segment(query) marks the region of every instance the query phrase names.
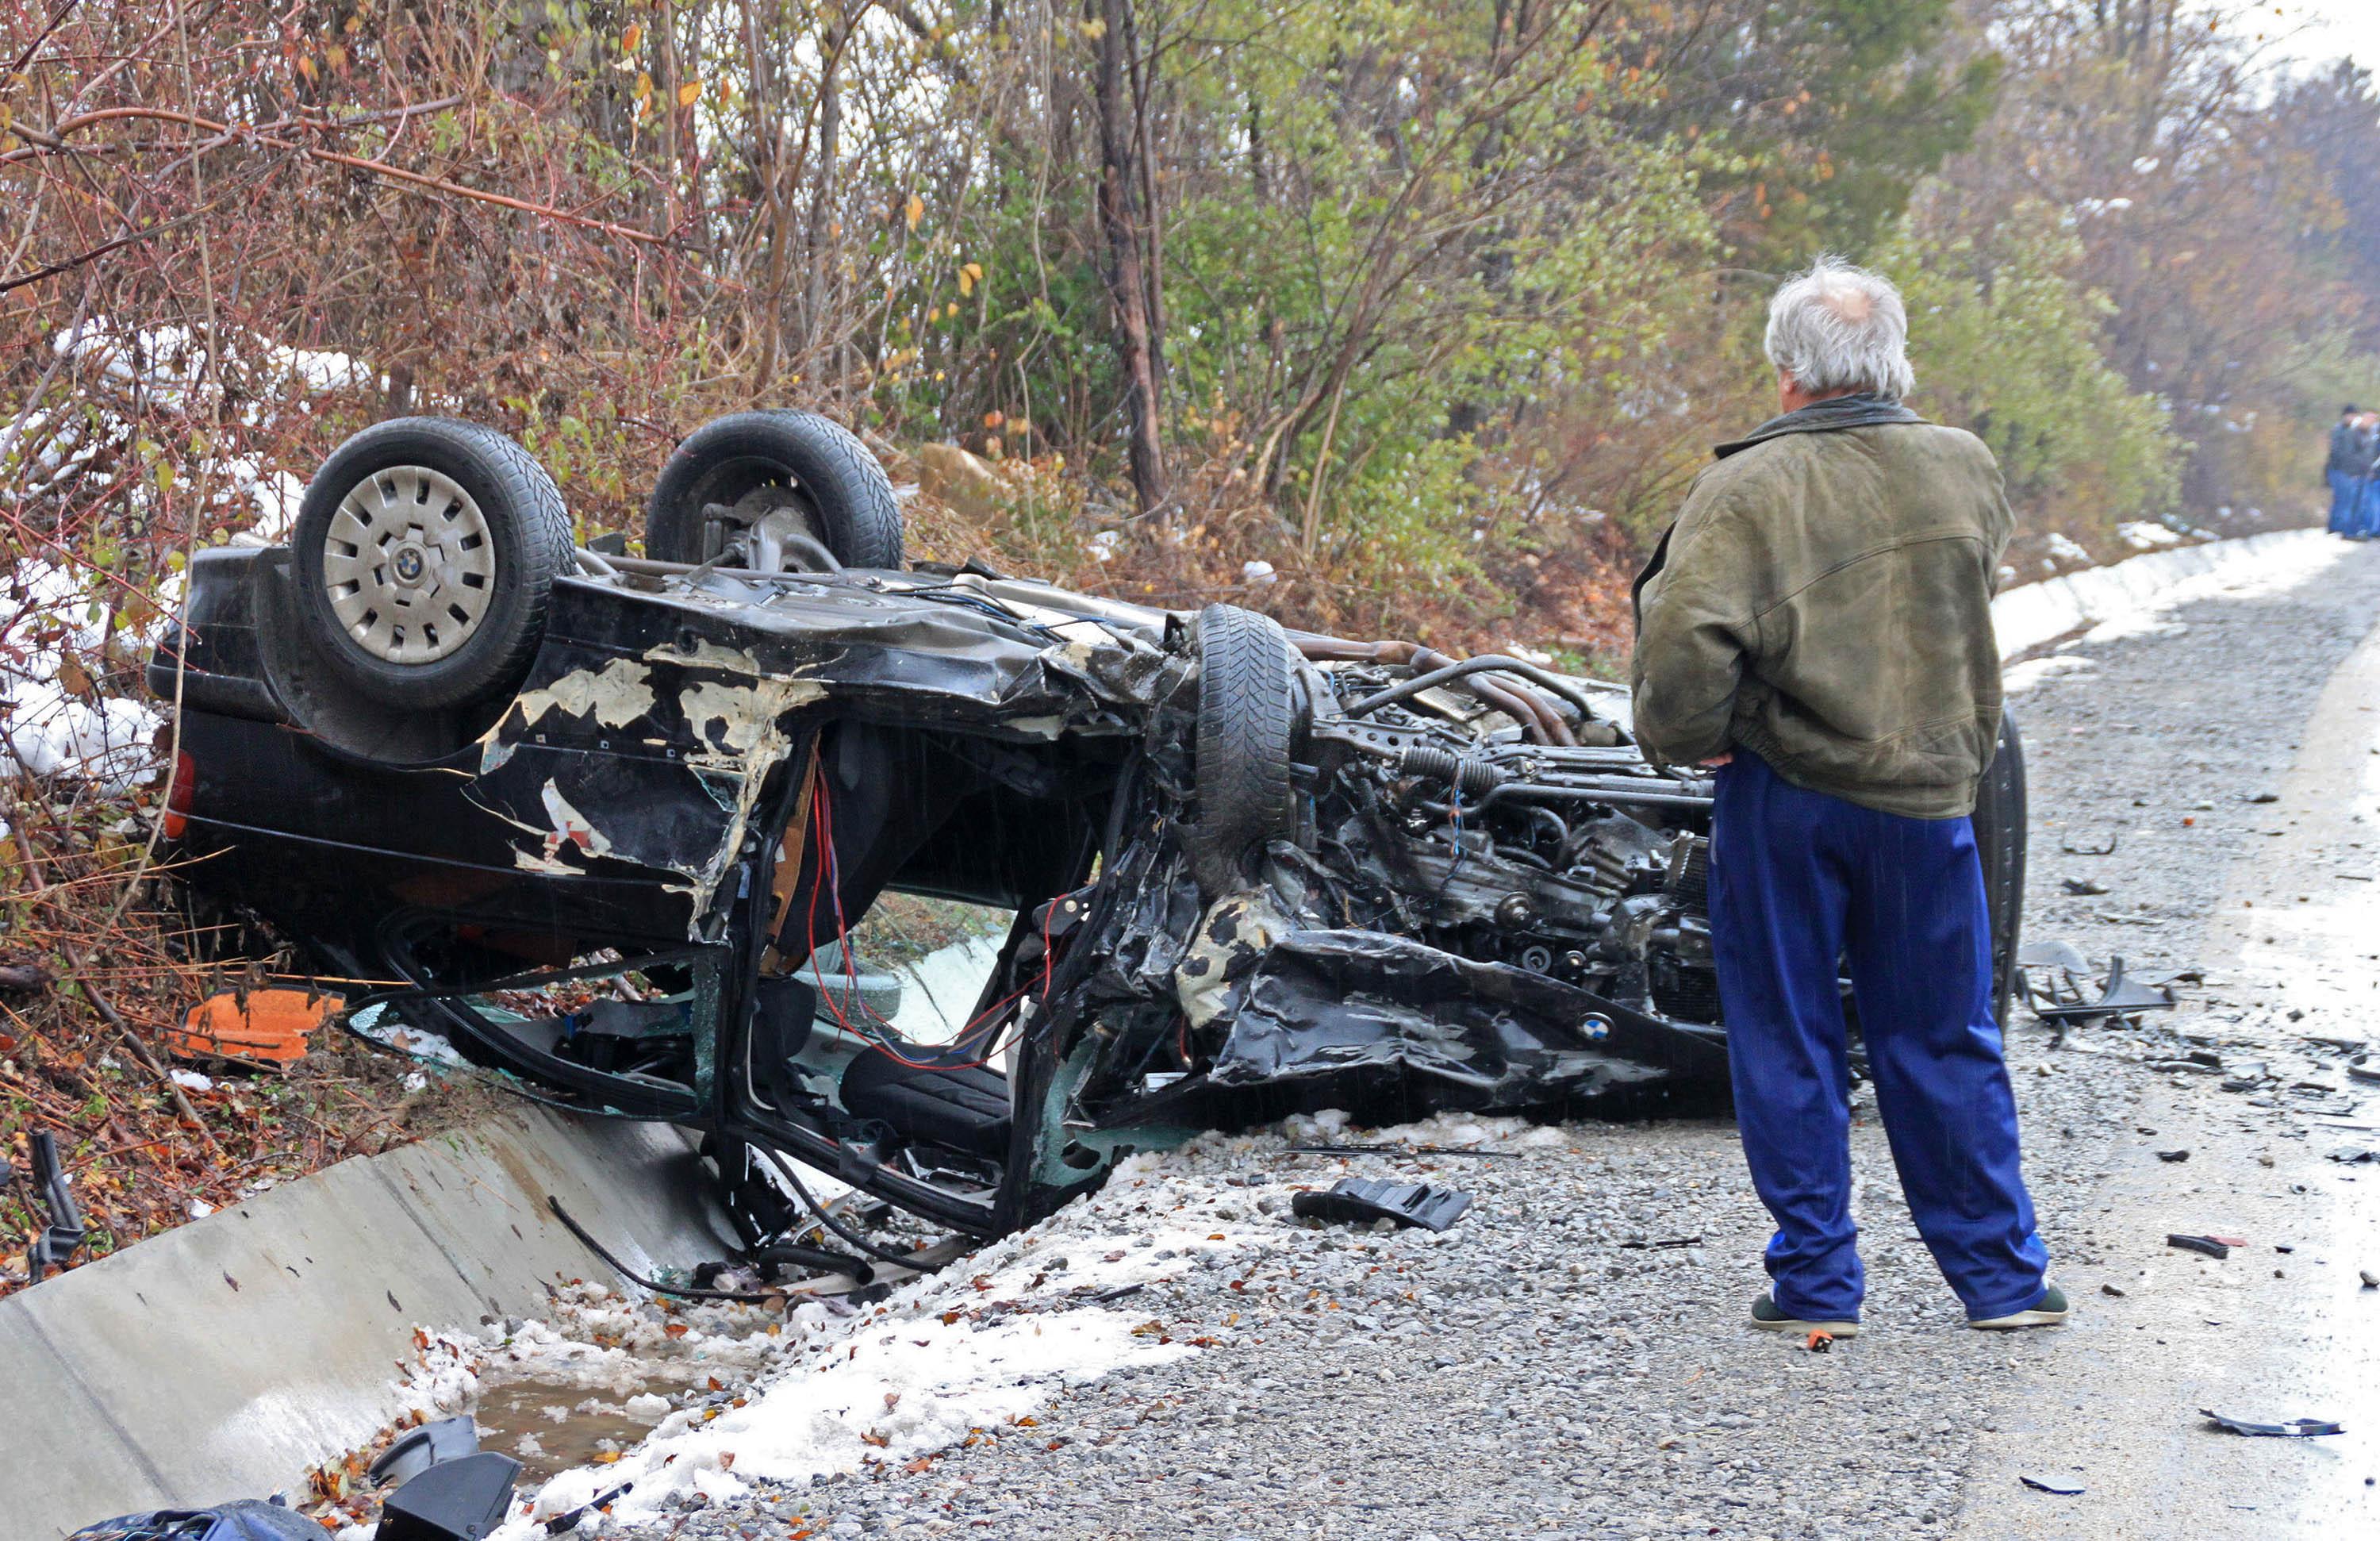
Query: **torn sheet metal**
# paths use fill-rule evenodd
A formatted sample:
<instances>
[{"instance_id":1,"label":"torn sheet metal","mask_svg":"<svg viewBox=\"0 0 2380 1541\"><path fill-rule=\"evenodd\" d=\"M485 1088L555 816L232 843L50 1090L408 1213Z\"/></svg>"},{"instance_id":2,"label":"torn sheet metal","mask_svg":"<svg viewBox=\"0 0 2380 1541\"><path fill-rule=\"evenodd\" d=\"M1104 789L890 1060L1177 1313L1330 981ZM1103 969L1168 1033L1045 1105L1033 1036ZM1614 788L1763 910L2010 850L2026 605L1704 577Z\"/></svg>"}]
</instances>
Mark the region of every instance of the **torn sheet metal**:
<instances>
[{"instance_id":1,"label":"torn sheet metal","mask_svg":"<svg viewBox=\"0 0 2380 1541\"><path fill-rule=\"evenodd\" d=\"M1563 1097L1584 1098L1656 1081L1677 1070L1724 1068L1723 1048L1528 969L1462 958L1403 937L1373 931L1300 931L1278 940L1257 964L1208 1074L1211 1084L1233 1087L1361 1072L1417 1084L1450 1107L1519 1107Z\"/></svg>"}]
</instances>

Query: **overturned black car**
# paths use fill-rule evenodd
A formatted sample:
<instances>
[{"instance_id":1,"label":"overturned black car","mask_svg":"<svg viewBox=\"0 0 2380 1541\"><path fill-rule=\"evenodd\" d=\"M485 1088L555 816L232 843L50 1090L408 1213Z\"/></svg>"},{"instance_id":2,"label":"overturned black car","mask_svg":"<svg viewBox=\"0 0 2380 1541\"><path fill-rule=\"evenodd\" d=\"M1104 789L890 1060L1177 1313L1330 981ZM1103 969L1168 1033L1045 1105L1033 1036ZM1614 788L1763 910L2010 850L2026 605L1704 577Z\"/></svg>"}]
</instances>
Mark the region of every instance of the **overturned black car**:
<instances>
[{"instance_id":1,"label":"overturned black car","mask_svg":"<svg viewBox=\"0 0 2380 1541\"><path fill-rule=\"evenodd\" d=\"M184 708L166 823L193 900L295 947L343 989L569 1106L699 1126L721 1152L783 1153L942 1224L983 1235L1026 1223L1099 1178L1120 1153L1304 1107L1339 1105L1386 1117L1455 1110L1562 1109L1724 1082L1725 1047L1705 914L1708 786L1648 766L1631 741L1625 692L1502 656L1454 661L1415 645L1298 635L1246 609L1160 612L970 568L904 564L898 503L881 468L851 434L807 413L747 413L712 423L682 443L650 497L643 558L579 548L552 480L510 440L443 419L390 421L350 439L314 478L288 546L211 551L193 563L187 615L150 665L152 690ZM887 891L966 901L1014 915L978 1000L946 1043L903 1038L849 984L852 928ZM2022 771L2010 731L1976 819L2006 981L2022 878Z\"/></svg>"}]
</instances>

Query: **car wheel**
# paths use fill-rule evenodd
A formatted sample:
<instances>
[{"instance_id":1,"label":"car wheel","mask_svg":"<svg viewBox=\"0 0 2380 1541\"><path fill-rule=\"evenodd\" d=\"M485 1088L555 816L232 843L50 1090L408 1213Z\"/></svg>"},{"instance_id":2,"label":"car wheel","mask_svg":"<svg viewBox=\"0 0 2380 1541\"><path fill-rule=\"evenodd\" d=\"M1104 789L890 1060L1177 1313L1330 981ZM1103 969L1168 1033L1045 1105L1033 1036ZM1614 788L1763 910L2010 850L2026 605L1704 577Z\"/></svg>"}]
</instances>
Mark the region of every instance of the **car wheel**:
<instances>
[{"instance_id":1,"label":"car wheel","mask_svg":"<svg viewBox=\"0 0 2380 1541\"><path fill-rule=\"evenodd\" d=\"M1290 644L1281 625L1263 614L1222 604L1211 604L1199 616L1197 644L1200 671L1195 785L1199 817L1184 836L1201 888L1211 895L1237 886L1244 860L1252 850L1294 832L1296 810L1291 771L1295 722Z\"/></svg>"},{"instance_id":2,"label":"car wheel","mask_svg":"<svg viewBox=\"0 0 2380 1541\"><path fill-rule=\"evenodd\" d=\"M412 417L381 423L349 438L326 460L304 493L292 539L296 599L301 624L338 675L382 703L408 709L430 710L476 702L516 686L543 634L553 576L574 564L572 522L552 479L518 443L486 427L453 419Z\"/></svg>"},{"instance_id":3,"label":"car wheel","mask_svg":"<svg viewBox=\"0 0 2380 1541\"><path fill-rule=\"evenodd\" d=\"M1995 1020L2006 1027L2015 979L2026 871L2027 803L2022 737L2013 716L2004 710L1994 758L1980 785L1973 820L1974 838L1983 870L1986 906L1992 932L1992 1000Z\"/></svg>"},{"instance_id":4,"label":"car wheel","mask_svg":"<svg viewBox=\"0 0 2380 1541\"><path fill-rule=\"evenodd\" d=\"M716 558L732 540L748 543L744 564L756 561L762 547L783 552L791 567L804 566L798 546L783 540L787 532L819 542L844 566L898 569L904 561L902 515L887 474L865 444L842 426L816 414L795 411L753 411L715 419L686 438L665 464L648 501L646 554L666 561L701 563Z\"/></svg>"}]
</instances>

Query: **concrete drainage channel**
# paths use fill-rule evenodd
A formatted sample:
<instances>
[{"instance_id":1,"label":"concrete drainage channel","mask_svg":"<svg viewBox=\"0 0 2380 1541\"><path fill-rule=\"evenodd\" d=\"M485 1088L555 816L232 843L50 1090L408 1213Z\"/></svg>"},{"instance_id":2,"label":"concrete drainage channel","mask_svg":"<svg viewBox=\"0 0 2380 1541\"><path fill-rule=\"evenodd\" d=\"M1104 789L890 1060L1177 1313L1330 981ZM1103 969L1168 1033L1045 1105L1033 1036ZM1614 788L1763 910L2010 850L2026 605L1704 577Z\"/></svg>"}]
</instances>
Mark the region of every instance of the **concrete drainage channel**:
<instances>
[{"instance_id":1,"label":"concrete drainage channel","mask_svg":"<svg viewBox=\"0 0 2380 1541\"><path fill-rule=\"evenodd\" d=\"M405 1406L392 1381L417 1355L419 1326L547 1315L563 1281L612 1276L546 1208L551 1194L624 1262L638 1269L726 1254L730 1232L707 1210L691 1145L669 1127L577 1119L525 1108L461 1134L339 1164L0 1301L0 1478L11 1536L56 1537L112 1514L297 1488L311 1468L368 1442Z\"/></svg>"},{"instance_id":2,"label":"concrete drainage channel","mask_svg":"<svg viewBox=\"0 0 2380 1541\"><path fill-rule=\"evenodd\" d=\"M57 1538L108 1514L299 1488L310 1469L367 1444L396 1416L424 1411L423 1365L462 1346L423 1329L521 1320L528 1348L472 1377L483 1444L524 1462L524 1489L634 1445L665 1414L717 1387L714 1365L750 1370L778 1350L769 1312L707 1308L677 1318L608 1292L625 1284L547 1209L549 1194L636 1271L734 1255L730 1227L711 1210L689 1139L675 1130L522 1110L456 1135L339 1165L0 1302L0 1496L18 1535ZM2010 591L1994 607L2007 657L2208 590L2300 572L2336 552L2317 530L2174 549ZM415 1375L410 1394L392 1377Z\"/></svg>"}]
</instances>

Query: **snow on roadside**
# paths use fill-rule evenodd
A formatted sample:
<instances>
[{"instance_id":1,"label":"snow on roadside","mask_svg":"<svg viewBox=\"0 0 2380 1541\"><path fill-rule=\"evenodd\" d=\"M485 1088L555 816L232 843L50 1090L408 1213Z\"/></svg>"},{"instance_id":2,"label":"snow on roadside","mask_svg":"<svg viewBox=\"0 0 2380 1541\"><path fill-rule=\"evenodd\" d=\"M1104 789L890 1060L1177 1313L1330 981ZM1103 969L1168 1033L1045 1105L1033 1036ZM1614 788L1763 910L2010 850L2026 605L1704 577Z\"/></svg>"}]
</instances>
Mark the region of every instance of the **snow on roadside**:
<instances>
[{"instance_id":1,"label":"snow on roadside","mask_svg":"<svg viewBox=\"0 0 2380 1541\"><path fill-rule=\"evenodd\" d=\"M73 776L115 796L157 778L162 711L136 694L103 696L101 661L146 654L181 602L181 574L164 574L137 625L125 623L135 596L107 574L30 555L0 571L0 770L39 777ZM127 327L106 318L89 318L52 336L51 350L84 370L88 385L72 408L0 415L0 478L21 501L58 493L103 454L128 455L140 441L135 419L107 406L108 387L140 394L149 404L182 411L200 410L227 378L237 387L239 423L250 428L269 426L284 399L307 413L311 396L333 390L375 388L378 372L345 353L287 346L247 333L225 336L220 370L211 369L203 331L174 325ZM304 483L285 472L267 474L254 456L218 455L204 467L159 463L187 483L210 487L216 510L252 506L255 517L237 538L268 543L286 538ZM145 477L127 483L136 516L155 494Z\"/></svg>"},{"instance_id":2,"label":"snow on roadside","mask_svg":"<svg viewBox=\"0 0 2380 1541\"><path fill-rule=\"evenodd\" d=\"M2216 597L2249 599L2286 590L2325 572L2347 553L2347 544L2315 530L2301 530L2195 547L2213 559L2211 567L2162 583L2134 580L2130 562L2075 574L2060 581L2088 591L2079 596L2077 620L2089 628L2059 643L2056 651L2004 668L2003 691L2018 695L2054 674L2092 669L2092 661L2071 650L2119 639L2179 630L2170 613L2181 606ZM2023 650L2024 641L2003 627L2003 649ZM2000 603L2024 602L2025 589L2004 594L1995 606L1997 621ZM2132 561L2155 563L2164 559L2161 552Z\"/></svg>"},{"instance_id":3,"label":"snow on roadside","mask_svg":"<svg viewBox=\"0 0 2380 1541\"><path fill-rule=\"evenodd\" d=\"M797 1309L801 1338L740 1407L673 1412L642 1444L613 1462L557 1474L498 1535L498 1541L529 1541L549 1519L626 1484L603 1535L686 1505L740 1499L756 1480L788 1482L912 1461L965 1441L977 1430L1018 1423L1044 1406L1060 1388L1083 1385L1121 1369L1180 1359L1220 1340L1174 1342L1127 1291L1226 1266L1242 1253L1326 1241L1321 1232L1290 1218L1289 1195L1297 1188L1326 1185L1345 1165L1324 1157L1248 1177L1244 1170L1292 1145L1378 1144L1444 1149L1522 1151L1569 1145L1567 1132L1514 1120L1449 1114L1390 1129L1354 1131L1344 1114L1324 1111L1250 1134L1201 1135L1176 1152L1138 1154L1119 1163L1104 1187L1040 1223L956 1263L944 1275L912 1282L867 1313L837 1323L824 1304Z\"/></svg>"},{"instance_id":4,"label":"snow on roadside","mask_svg":"<svg viewBox=\"0 0 2380 1541\"><path fill-rule=\"evenodd\" d=\"M1098 1296L1172 1277L1240 1248L1257 1224L1273 1225L1239 1188L1168 1175L1169 1157L1141 1154L1120 1162L1104 1189L1036 1227L991 1245L856 1314L826 1301L802 1304L788 1316L783 1353L735 1405L680 1407L619 1461L569 1470L549 1480L500 1533L500 1541L529 1541L553 1517L628 1484L612 1505L614 1523L652 1517L698 1497L716 1503L744 1495L754 1479L790 1482L913 1460L964 1441L977 1429L1014 1424L1044 1405L1060 1387L1082 1385L1123 1366L1163 1363L1193 1353L1122 1299Z\"/></svg>"},{"instance_id":5,"label":"snow on roadside","mask_svg":"<svg viewBox=\"0 0 2380 1541\"><path fill-rule=\"evenodd\" d=\"M2051 532L2046 540L2046 548L2054 561L2044 563L2045 569L2054 570L2058 562L2088 564L2094 560L2089 551L2061 532Z\"/></svg>"},{"instance_id":6,"label":"snow on roadside","mask_svg":"<svg viewBox=\"0 0 2380 1541\"><path fill-rule=\"evenodd\" d=\"M649 1536L694 1511L759 1495L773 1504L819 1476L889 1471L967 1443L1042 1438L1035 1425L1064 1392L1122 1371L1167 1364L1234 1341L1237 1312L1190 1328L1175 1315L1184 1290L1237 1287L1240 1277L1287 1260L1293 1269L1351 1244L1371 1251L1374 1239L1293 1218L1292 1195L1378 1165L1381 1157L1332 1155L1315 1147L1345 1145L1521 1155L1574 1146L1572 1131L1515 1119L1451 1113L1386 1129L1358 1129L1345 1114L1327 1110L1243 1134L1203 1134L1173 1152L1139 1154L1119 1162L1105 1186L1036 1225L866 1304L819 1298L793 1307L657 1299L578 1280L561 1285L545 1317L416 1334L416 1365L387 1394L397 1425L480 1410L487 1447L541 1456L573 1414L601 1415L651 1431L581 1440L597 1457L522 1490L494 1541L533 1541L552 1519L600 1499L604 1511L581 1517L573 1535ZM370 1541L370 1495L312 1510L341 1541ZM1424 1162L1423 1181L1459 1181L1463 1165ZM1415 1232L1421 1242L1462 1244L1462 1227L1441 1237ZM524 1405L539 1418L523 1436Z\"/></svg>"},{"instance_id":7,"label":"snow on roadside","mask_svg":"<svg viewBox=\"0 0 2380 1541\"><path fill-rule=\"evenodd\" d=\"M2346 544L2316 528L2280 531L2228 540L2175 547L2003 590L1993 603L1993 618L2003 659L2061 640L2098 642L2170 628L2169 613L2179 606L2216 596L2248 598L2289 588L2325 571L2346 553ZM2036 672L2022 677L2027 685L2040 676Z\"/></svg>"},{"instance_id":8,"label":"snow on roadside","mask_svg":"<svg viewBox=\"0 0 2380 1541\"><path fill-rule=\"evenodd\" d=\"M113 607L68 569L39 558L27 558L0 578L0 764L37 777L76 772L115 795L152 778L155 771L152 738L164 719L144 701L100 697L82 658L97 658L108 640Z\"/></svg>"},{"instance_id":9,"label":"snow on roadside","mask_svg":"<svg viewBox=\"0 0 2380 1541\"><path fill-rule=\"evenodd\" d=\"M2286 590L2327 570L2348 552L2347 543L2307 531L2318 539L2278 544L2261 552L2261 560L2224 564L2210 571L2175 581L2146 600L2101 618L2081 640L2088 645L2177 629L2169 613L2180 606L2211 598L2252 599Z\"/></svg>"},{"instance_id":10,"label":"snow on roadside","mask_svg":"<svg viewBox=\"0 0 2380 1541\"><path fill-rule=\"evenodd\" d=\"M2096 666L2092 659L2078 653L2060 652L2009 665L2004 668L2002 677L2003 694L2011 696L2022 693L2048 677L2071 673L2089 673Z\"/></svg>"}]
</instances>

